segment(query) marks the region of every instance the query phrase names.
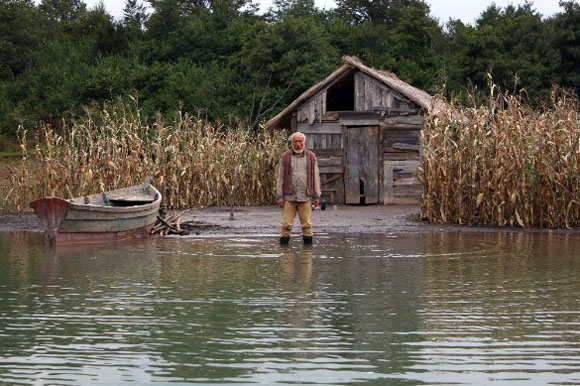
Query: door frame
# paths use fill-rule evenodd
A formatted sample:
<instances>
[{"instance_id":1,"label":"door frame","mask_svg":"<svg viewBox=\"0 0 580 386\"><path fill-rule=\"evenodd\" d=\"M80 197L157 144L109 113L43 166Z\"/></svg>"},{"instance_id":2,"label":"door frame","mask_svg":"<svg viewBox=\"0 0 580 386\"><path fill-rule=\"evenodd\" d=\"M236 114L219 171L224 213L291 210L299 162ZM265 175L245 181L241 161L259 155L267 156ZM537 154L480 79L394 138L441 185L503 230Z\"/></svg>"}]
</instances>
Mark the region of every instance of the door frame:
<instances>
[{"instance_id":1,"label":"door frame","mask_svg":"<svg viewBox=\"0 0 580 386\"><path fill-rule=\"evenodd\" d=\"M361 198L360 183L364 183L364 204L378 204L382 201L381 196L382 192L381 185L381 155L379 151L380 145L380 129L378 125L366 125L364 126L342 126L343 151L344 190L346 204L361 204ZM369 186L371 191L369 194Z\"/></svg>"}]
</instances>

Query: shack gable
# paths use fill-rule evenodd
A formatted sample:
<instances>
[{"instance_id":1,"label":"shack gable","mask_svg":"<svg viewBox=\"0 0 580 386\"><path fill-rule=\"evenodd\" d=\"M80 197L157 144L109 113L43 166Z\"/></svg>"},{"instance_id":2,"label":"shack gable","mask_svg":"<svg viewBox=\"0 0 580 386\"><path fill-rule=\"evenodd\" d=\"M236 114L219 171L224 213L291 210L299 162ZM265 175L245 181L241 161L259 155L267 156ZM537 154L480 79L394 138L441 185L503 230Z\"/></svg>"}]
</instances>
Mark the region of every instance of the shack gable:
<instances>
[{"instance_id":1,"label":"shack gable","mask_svg":"<svg viewBox=\"0 0 580 386\"><path fill-rule=\"evenodd\" d=\"M417 110L417 106L408 98L376 79L375 79L359 71L355 76L355 84L354 107L354 111L386 111L399 110L413 111Z\"/></svg>"},{"instance_id":2,"label":"shack gable","mask_svg":"<svg viewBox=\"0 0 580 386\"><path fill-rule=\"evenodd\" d=\"M317 121L327 120L327 113L338 112L362 112L366 111L385 112L411 112L416 111L420 108L408 98L376 79L359 71L351 70L319 91L304 102L301 106L296 109L296 122L301 123L307 122L311 124Z\"/></svg>"}]
</instances>

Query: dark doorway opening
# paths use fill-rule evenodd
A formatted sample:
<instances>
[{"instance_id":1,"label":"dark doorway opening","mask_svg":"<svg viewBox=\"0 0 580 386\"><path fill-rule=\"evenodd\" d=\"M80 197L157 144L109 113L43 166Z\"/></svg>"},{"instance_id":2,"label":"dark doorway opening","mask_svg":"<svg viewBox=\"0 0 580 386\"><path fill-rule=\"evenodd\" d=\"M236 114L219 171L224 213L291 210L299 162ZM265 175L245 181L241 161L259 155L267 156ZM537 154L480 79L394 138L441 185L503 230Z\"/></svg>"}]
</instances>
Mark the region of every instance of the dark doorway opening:
<instances>
[{"instance_id":1,"label":"dark doorway opening","mask_svg":"<svg viewBox=\"0 0 580 386\"><path fill-rule=\"evenodd\" d=\"M338 80L328 88L326 95L326 111L354 111L354 71L351 71Z\"/></svg>"},{"instance_id":2,"label":"dark doorway opening","mask_svg":"<svg viewBox=\"0 0 580 386\"><path fill-rule=\"evenodd\" d=\"M365 205L365 185L363 180L361 179L359 184L360 188L360 205Z\"/></svg>"}]
</instances>

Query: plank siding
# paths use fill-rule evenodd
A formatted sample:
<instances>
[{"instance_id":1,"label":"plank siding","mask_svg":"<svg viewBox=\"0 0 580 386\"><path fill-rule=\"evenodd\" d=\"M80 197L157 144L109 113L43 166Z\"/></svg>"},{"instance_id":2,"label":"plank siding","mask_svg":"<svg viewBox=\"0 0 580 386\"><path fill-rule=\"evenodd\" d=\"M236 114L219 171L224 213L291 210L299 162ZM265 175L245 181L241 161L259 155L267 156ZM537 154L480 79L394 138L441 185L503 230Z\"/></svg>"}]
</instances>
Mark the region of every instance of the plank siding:
<instances>
[{"instance_id":1,"label":"plank siding","mask_svg":"<svg viewBox=\"0 0 580 386\"><path fill-rule=\"evenodd\" d=\"M421 185L414 175L416 168L419 164L419 160L414 161L407 160L403 161L383 161L383 193L382 202L385 204L404 204L417 203L422 189Z\"/></svg>"},{"instance_id":2,"label":"plank siding","mask_svg":"<svg viewBox=\"0 0 580 386\"><path fill-rule=\"evenodd\" d=\"M297 123L297 130L305 134L319 134L323 133L328 134L341 134L341 122L323 122L321 123L317 122L312 124L306 123Z\"/></svg>"},{"instance_id":3,"label":"plank siding","mask_svg":"<svg viewBox=\"0 0 580 386\"><path fill-rule=\"evenodd\" d=\"M386 125L384 122L380 122L380 128L390 130L394 129L399 130L422 130L424 126L420 126L411 124Z\"/></svg>"},{"instance_id":4,"label":"plank siding","mask_svg":"<svg viewBox=\"0 0 580 386\"><path fill-rule=\"evenodd\" d=\"M381 143L382 147L391 147L395 144L419 145L420 130L396 130L383 130L381 135L382 139Z\"/></svg>"},{"instance_id":5,"label":"plank siding","mask_svg":"<svg viewBox=\"0 0 580 386\"><path fill-rule=\"evenodd\" d=\"M415 104L407 98L379 81L363 73L359 72L355 74L355 111L387 110L392 108L411 111L416 111L417 109Z\"/></svg>"},{"instance_id":6,"label":"plank siding","mask_svg":"<svg viewBox=\"0 0 580 386\"><path fill-rule=\"evenodd\" d=\"M419 128L423 128L425 121L423 116L419 115L402 115L398 116L385 117L384 121L384 125L387 127L395 127L400 124L417 126Z\"/></svg>"},{"instance_id":7,"label":"plank siding","mask_svg":"<svg viewBox=\"0 0 580 386\"><path fill-rule=\"evenodd\" d=\"M354 99L354 111L365 111L365 102L364 98L365 96L364 91L365 93L365 88L364 81L360 74L361 73L355 73L355 85L354 90L355 94Z\"/></svg>"},{"instance_id":8,"label":"plank siding","mask_svg":"<svg viewBox=\"0 0 580 386\"><path fill-rule=\"evenodd\" d=\"M331 174L321 175L321 196L325 199L328 204L344 204L344 182L342 173L337 173L335 174Z\"/></svg>"},{"instance_id":9,"label":"plank siding","mask_svg":"<svg viewBox=\"0 0 580 386\"><path fill-rule=\"evenodd\" d=\"M315 153L318 158L329 157L337 157L335 156L341 157L343 153L343 149L309 149L311 150Z\"/></svg>"},{"instance_id":10,"label":"plank siding","mask_svg":"<svg viewBox=\"0 0 580 386\"><path fill-rule=\"evenodd\" d=\"M383 160L388 161L395 161L414 160L418 160L420 159L419 154L419 152L390 152L386 151L388 152L383 152Z\"/></svg>"},{"instance_id":11,"label":"plank siding","mask_svg":"<svg viewBox=\"0 0 580 386\"><path fill-rule=\"evenodd\" d=\"M343 171L343 167L333 166L319 167L319 172L321 175L324 174L331 174L342 173Z\"/></svg>"},{"instance_id":12,"label":"plank siding","mask_svg":"<svg viewBox=\"0 0 580 386\"><path fill-rule=\"evenodd\" d=\"M332 149L341 149L343 148L342 141L342 135L340 134L332 134Z\"/></svg>"},{"instance_id":13,"label":"plank siding","mask_svg":"<svg viewBox=\"0 0 580 386\"><path fill-rule=\"evenodd\" d=\"M320 158L318 159L318 163L319 167L333 167L333 166L342 168L342 157L330 157L328 158Z\"/></svg>"},{"instance_id":14,"label":"plank siding","mask_svg":"<svg viewBox=\"0 0 580 386\"><path fill-rule=\"evenodd\" d=\"M313 98L309 103L309 106L307 119L308 123L313 124L316 118L316 110L317 98Z\"/></svg>"},{"instance_id":15,"label":"plank siding","mask_svg":"<svg viewBox=\"0 0 580 386\"><path fill-rule=\"evenodd\" d=\"M341 134L306 134L306 147L311 150L318 154L320 150L341 150Z\"/></svg>"},{"instance_id":16,"label":"plank siding","mask_svg":"<svg viewBox=\"0 0 580 386\"><path fill-rule=\"evenodd\" d=\"M306 146L317 155L321 180L322 195L328 204L360 203L360 181L364 181L365 193L365 204L376 203L390 204L418 202L422 188L413 174L421 156L420 132L425 124L425 119L420 113L416 104L378 79L359 71L354 73L354 86L350 83L354 102L353 111L327 111L326 101L328 88L335 84L336 80L317 92L295 109L291 116L290 127L293 132L300 131L306 135Z\"/></svg>"},{"instance_id":17,"label":"plank siding","mask_svg":"<svg viewBox=\"0 0 580 386\"><path fill-rule=\"evenodd\" d=\"M347 126L378 126L380 122L378 118L376 119L367 119L356 118L352 119L341 119L341 121L342 125Z\"/></svg>"},{"instance_id":18,"label":"plank siding","mask_svg":"<svg viewBox=\"0 0 580 386\"><path fill-rule=\"evenodd\" d=\"M323 89L311 98L301 106L297 110L297 121L300 125L300 123L309 122L307 123L312 124L317 121L322 123L322 119L326 112L326 89Z\"/></svg>"}]
</instances>

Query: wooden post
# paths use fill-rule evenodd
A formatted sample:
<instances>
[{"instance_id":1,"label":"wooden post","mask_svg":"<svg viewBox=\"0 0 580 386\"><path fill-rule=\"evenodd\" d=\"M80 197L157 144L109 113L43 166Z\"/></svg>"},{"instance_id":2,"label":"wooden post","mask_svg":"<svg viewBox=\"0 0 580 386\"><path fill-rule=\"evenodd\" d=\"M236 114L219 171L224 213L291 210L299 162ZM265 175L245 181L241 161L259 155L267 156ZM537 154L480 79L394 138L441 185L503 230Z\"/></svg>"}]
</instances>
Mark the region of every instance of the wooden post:
<instances>
[{"instance_id":1,"label":"wooden post","mask_svg":"<svg viewBox=\"0 0 580 386\"><path fill-rule=\"evenodd\" d=\"M162 196L162 198L159 209L159 216L163 219L165 219L167 215L167 191L165 183L163 183L159 190Z\"/></svg>"}]
</instances>

